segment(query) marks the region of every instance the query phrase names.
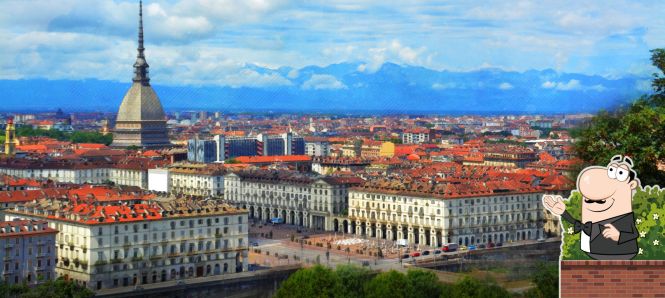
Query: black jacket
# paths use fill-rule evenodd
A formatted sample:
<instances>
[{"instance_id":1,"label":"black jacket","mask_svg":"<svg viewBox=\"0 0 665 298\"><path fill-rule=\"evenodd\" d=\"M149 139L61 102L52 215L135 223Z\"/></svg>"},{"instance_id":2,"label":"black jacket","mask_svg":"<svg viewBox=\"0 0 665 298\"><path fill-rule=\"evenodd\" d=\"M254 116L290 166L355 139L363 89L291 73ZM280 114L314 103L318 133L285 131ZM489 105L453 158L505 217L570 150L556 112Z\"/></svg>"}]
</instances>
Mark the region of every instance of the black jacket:
<instances>
[{"instance_id":1,"label":"black jacket","mask_svg":"<svg viewBox=\"0 0 665 298\"><path fill-rule=\"evenodd\" d=\"M570 223L575 225L575 233L585 229L590 237L590 253L594 254L609 255L621 255L636 254L638 251L637 240L639 233L635 225L634 215L632 212L621 215L598 222L593 223L589 222L585 224L573 218L566 210L561 217ZM602 231L605 229L604 225L610 223L620 232L619 240L617 241L607 238L602 235ZM591 233L588 232L591 226Z\"/></svg>"}]
</instances>

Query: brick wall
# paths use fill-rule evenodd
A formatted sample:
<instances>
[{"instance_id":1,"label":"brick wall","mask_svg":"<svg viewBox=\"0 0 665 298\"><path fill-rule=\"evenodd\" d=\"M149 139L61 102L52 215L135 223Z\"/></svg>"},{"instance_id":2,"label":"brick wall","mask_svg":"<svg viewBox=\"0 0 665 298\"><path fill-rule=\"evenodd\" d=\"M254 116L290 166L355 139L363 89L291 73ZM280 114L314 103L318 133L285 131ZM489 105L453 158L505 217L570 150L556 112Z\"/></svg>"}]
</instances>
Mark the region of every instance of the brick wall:
<instances>
[{"instance_id":1,"label":"brick wall","mask_svg":"<svg viewBox=\"0 0 665 298\"><path fill-rule=\"evenodd\" d=\"M661 260L645 261L571 261L561 261L560 283L561 297L665 297L665 261Z\"/></svg>"}]
</instances>

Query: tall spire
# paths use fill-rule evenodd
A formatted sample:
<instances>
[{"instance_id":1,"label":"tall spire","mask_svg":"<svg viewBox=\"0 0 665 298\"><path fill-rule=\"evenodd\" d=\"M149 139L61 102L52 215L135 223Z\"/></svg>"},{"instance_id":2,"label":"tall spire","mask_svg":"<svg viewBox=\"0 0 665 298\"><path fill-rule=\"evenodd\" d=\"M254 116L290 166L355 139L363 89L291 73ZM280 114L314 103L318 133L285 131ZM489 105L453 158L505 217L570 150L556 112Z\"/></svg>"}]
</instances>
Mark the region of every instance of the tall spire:
<instances>
[{"instance_id":1,"label":"tall spire","mask_svg":"<svg viewBox=\"0 0 665 298\"><path fill-rule=\"evenodd\" d=\"M139 19L138 42L138 46L137 50L138 52L136 61L134 64L134 76L133 81L142 83L144 85L149 85L149 78L148 71L149 65L148 65L144 55L144 48L143 44L144 42L143 31L142 8L142 1L140 1L139 6Z\"/></svg>"}]
</instances>

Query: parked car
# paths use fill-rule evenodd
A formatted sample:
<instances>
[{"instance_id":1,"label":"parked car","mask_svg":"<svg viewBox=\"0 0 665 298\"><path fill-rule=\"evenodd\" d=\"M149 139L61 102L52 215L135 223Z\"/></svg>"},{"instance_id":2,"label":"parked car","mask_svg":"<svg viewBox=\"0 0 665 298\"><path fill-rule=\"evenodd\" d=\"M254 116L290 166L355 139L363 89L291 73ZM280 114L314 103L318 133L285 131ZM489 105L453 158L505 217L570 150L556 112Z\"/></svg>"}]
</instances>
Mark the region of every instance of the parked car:
<instances>
[{"instance_id":1,"label":"parked car","mask_svg":"<svg viewBox=\"0 0 665 298\"><path fill-rule=\"evenodd\" d=\"M488 248L494 248L495 246L496 245L492 242L489 242L488 244Z\"/></svg>"},{"instance_id":2,"label":"parked car","mask_svg":"<svg viewBox=\"0 0 665 298\"><path fill-rule=\"evenodd\" d=\"M259 246L258 242L251 242L251 246L255 246L253 247Z\"/></svg>"},{"instance_id":3,"label":"parked car","mask_svg":"<svg viewBox=\"0 0 665 298\"><path fill-rule=\"evenodd\" d=\"M422 252L422 254L423 256L430 255L430 251L428 250L426 250Z\"/></svg>"},{"instance_id":4,"label":"parked car","mask_svg":"<svg viewBox=\"0 0 665 298\"><path fill-rule=\"evenodd\" d=\"M455 243L451 243L444 246L443 247L443 251L448 252L453 252L459 249L459 245Z\"/></svg>"},{"instance_id":5,"label":"parked car","mask_svg":"<svg viewBox=\"0 0 665 298\"><path fill-rule=\"evenodd\" d=\"M407 259L411 256L408 254L403 254L402 257L402 259Z\"/></svg>"},{"instance_id":6,"label":"parked car","mask_svg":"<svg viewBox=\"0 0 665 298\"><path fill-rule=\"evenodd\" d=\"M478 247L478 249L485 249L486 247L486 245L484 244L479 244Z\"/></svg>"},{"instance_id":7,"label":"parked car","mask_svg":"<svg viewBox=\"0 0 665 298\"><path fill-rule=\"evenodd\" d=\"M498 242L497 244L496 242L496 247L502 247L503 245L503 243L502 242Z\"/></svg>"},{"instance_id":8,"label":"parked car","mask_svg":"<svg viewBox=\"0 0 665 298\"><path fill-rule=\"evenodd\" d=\"M468 250L476 250L477 249L476 245L470 245L468 248Z\"/></svg>"},{"instance_id":9,"label":"parked car","mask_svg":"<svg viewBox=\"0 0 665 298\"><path fill-rule=\"evenodd\" d=\"M366 260L362 261L362 266L366 267L369 266L370 266L370 262Z\"/></svg>"},{"instance_id":10,"label":"parked car","mask_svg":"<svg viewBox=\"0 0 665 298\"><path fill-rule=\"evenodd\" d=\"M468 247L466 246L462 245L460 246L459 247L459 251L464 251L468 250Z\"/></svg>"},{"instance_id":11,"label":"parked car","mask_svg":"<svg viewBox=\"0 0 665 298\"><path fill-rule=\"evenodd\" d=\"M442 252L442 251L438 249L435 249L433 252L435 255L443 253Z\"/></svg>"},{"instance_id":12,"label":"parked car","mask_svg":"<svg viewBox=\"0 0 665 298\"><path fill-rule=\"evenodd\" d=\"M413 252L412 254L411 252L411 257L417 257L421 256L421 253L419 252Z\"/></svg>"},{"instance_id":13,"label":"parked car","mask_svg":"<svg viewBox=\"0 0 665 298\"><path fill-rule=\"evenodd\" d=\"M544 238L541 238L537 239L537 242L544 242L547 240Z\"/></svg>"}]
</instances>

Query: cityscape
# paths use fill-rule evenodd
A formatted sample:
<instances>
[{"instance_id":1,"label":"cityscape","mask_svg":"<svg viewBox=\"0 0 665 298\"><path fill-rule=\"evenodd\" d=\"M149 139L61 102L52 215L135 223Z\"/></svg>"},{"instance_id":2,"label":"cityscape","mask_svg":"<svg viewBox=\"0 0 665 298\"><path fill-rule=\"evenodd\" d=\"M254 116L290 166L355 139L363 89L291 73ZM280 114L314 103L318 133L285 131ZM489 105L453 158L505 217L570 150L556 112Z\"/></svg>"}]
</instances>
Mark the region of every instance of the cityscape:
<instances>
[{"instance_id":1,"label":"cityscape","mask_svg":"<svg viewBox=\"0 0 665 298\"><path fill-rule=\"evenodd\" d=\"M284 75L282 86L208 86L206 82L190 93L179 93L177 70L157 74L175 59L159 51L166 48L159 23L149 18L176 18L162 9L171 5L154 1L107 1L128 29L113 33L129 40L122 69L125 77L117 81L102 70L98 81L41 77L12 79L15 69L8 66L0 82L5 97L0 112L0 239L3 259L1 289L3 297L269 297L565 297L572 293L563 272L571 258L564 238L574 229L545 207L544 196L576 197L579 171L589 166L605 166L615 154L629 156L643 187L665 183L665 106L662 73L651 77L665 53L659 49L639 53L647 71L613 75L611 69L570 68L516 71L498 65L470 71L421 66L418 59L331 63L324 67L254 65L255 80ZM665 197L658 188L639 188L653 195L654 252L665 232L658 218ZM197 17L170 30L184 30L184 35L196 35ZM391 46L407 56L425 52L394 41ZM654 276L665 276L665 264L653 266ZM20 87L29 82L43 84L42 91ZM629 289L606 297L629 297ZM145 32L158 32L154 44ZM664 294L662 285L648 294ZM0 5L19 9L17 3ZM230 33L239 26L231 21ZM662 260L655 251L651 260ZM191 9L182 4L172 9Z\"/></svg>"}]
</instances>

